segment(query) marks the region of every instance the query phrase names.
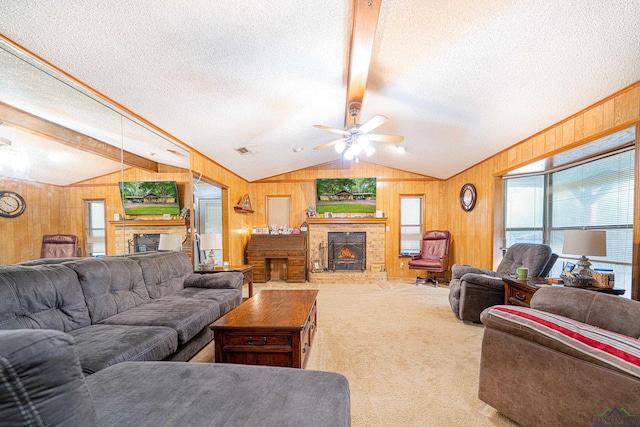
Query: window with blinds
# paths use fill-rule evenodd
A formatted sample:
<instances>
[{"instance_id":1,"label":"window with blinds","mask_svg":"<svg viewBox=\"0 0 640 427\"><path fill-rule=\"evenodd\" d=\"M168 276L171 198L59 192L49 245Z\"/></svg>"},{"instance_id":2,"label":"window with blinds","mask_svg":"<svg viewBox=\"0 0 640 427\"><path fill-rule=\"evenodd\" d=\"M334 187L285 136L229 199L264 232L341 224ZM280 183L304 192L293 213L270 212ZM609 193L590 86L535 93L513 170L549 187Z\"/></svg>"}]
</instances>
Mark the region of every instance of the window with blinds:
<instances>
[{"instance_id":1,"label":"window with blinds","mask_svg":"<svg viewBox=\"0 0 640 427\"><path fill-rule=\"evenodd\" d=\"M544 243L544 211L545 189L545 175L540 175L508 179L505 183L505 193L507 202L505 206L505 248L517 243Z\"/></svg>"},{"instance_id":2,"label":"window with blinds","mask_svg":"<svg viewBox=\"0 0 640 427\"><path fill-rule=\"evenodd\" d=\"M624 152L589 162L550 174L551 214L550 238L551 244L561 248L565 229L586 229L607 230L607 256L600 260L622 263L631 263L632 258L634 199L634 150L629 150Z\"/></svg>"},{"instance_id":3,"label":"window with blinds","mask_svg":"<svg viewBox=\"0 0 640 427\"><path fill-rule=\"evenodd\" d=\"M401 255L408 255L420 253L420 249L422 234L422 196L400 196L400 215L401 219L400 228L400 249Z\"/></svg>"},{"instance_id":4,"label":"window with blinds","mask_svg":"<svg viewBox=\"0 0 640 427\"><path fill-rule=\"evenodd\" d=\"M593 268L604 268L613 269L615 274L615 286L627 288L626 296L630 298L633 239L634 193L634 172L635 150L632 148L558 170L534 175L505 178L504 247L521 242L549 244L560 257L550 274L557 276L561 273L564 260L574 262L581 254L562 254L565 230L582 229L605 230L607 239L607 255L603 257L589 257Z\"/></svg>"}]
</instances>

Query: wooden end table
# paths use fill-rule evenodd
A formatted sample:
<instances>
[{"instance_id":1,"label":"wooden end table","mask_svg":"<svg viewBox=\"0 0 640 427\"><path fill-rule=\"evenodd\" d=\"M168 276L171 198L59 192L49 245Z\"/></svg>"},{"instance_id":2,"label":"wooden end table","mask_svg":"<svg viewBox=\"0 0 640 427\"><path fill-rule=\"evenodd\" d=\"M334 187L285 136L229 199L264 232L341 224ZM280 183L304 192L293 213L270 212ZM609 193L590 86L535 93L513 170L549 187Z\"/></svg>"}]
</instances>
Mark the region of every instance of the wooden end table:
<instances>
[{"instance_id":1,"label":"wooden end table","mask_svg":"<svg viewBox=\"0 0 640 427\"><path fill-rule=\"evenodd\" d=\"M204 274L209 274L225 272L230 272L234 271L243 273L243 287L246 283L248 286L248 295L250 299L253 295L253 265L230 265L228 270L223 267L216 267L212 270L208 270L198 269L194 270L195 273Z\"/></svg>"},{"instance_id":2,"label":"wooden end table","mask_svg":"<svg viewBox=\"0 0 640 427\"><path fill-rule=\"evenodd\" d=\"M504 304L511 305L516 305L529 307L531 299L537 290L546 286L565 286L561 284L551 284L546 278L539 278L519 279L511 277L502 277L505 285L505 293ZM626 292L624 288L602 288L594 286L579 287L578 288L617 295L622 295Z\"/></svg>"},{"instance_id":3,"label":"wooden end table","mask_svg":"<svg viewBox=\"0 0 640 427\"><path fill-rule=\"evenodd\" d=\"M214 331L215 363L231 363L301 368L305 366L315 333L317 320L316 305L317 290L262 290L255 296L249 299L213 323L209 328Z\"/></svg>"}]
</instances>

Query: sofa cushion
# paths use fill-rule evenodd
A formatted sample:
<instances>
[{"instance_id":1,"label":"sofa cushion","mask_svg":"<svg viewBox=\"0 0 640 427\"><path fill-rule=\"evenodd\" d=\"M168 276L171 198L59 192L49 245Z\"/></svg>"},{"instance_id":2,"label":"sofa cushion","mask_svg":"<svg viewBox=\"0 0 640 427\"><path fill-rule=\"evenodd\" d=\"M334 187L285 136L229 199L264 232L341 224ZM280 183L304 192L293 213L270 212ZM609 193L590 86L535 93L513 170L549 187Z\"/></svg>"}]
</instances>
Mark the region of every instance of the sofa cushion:
<instances>
[{"instance_id":1,"label":"sofa cushion","mask_svg":"<svg viewBox=\"0 0 640 427\"><path fill-rule=\"evenodd\" d=\"M184 288L184 282L187 277L193 274L193 267L188 256L183 252L171 251L173 252L163 252L144 254L132 254L127 256L127 258L134 260L139 264L142 270L143 278L149 294L151 298L156 299Z\"/></svg>"},{"instance_id":2,"label":"sofa cushion","mask_svg":"<svg viewBox=\"0 0 640 427\"><path fill-rule=\"evenodd\" d=\"M0 300L3 308L0 312L0 329L53 329L66 332L89 325L90 321L89 314L78 278L74 271L62 265L48 265L30 266L8 265L0 267Z\"/></svg>"},{"instance_id":3,"label":"sofa cushion","mask_svg":"<svg viewBox=\"0 0 640 427\"><path fill-rule=\"evenodd\" d=\"M68 262L64 264L76 272L84 295L91 319L94 324L112 316L149 301L150 299L142 277L142 272L139 265L135 261L122 257L105 257L101 258L89 258Z\"/></svg>"},{"instance_id":4,"label":"sofa cushion","mask_svg":"<svg viewBox=\"0 0 640 427\"><path fill-rule=\"evenodd\" d=\"M188 341L204 328L214 322L220 315L220 307L216 301L208 300L203 301L187 298L168 297L152 301L104 319L100 324L146 326L164 326L174 329L178 335L178 344L182 345Z\"/></svg>"},{"instance_id":5,"label":"sofa cushion","mask_svg":"<svg viewBox=\"0 0 640 427\"><path fill-rule=\"evenodd\" d=\"M7 426L94 426L98 425L90 392L84 380L73 344L73 340L69 335L53 330L26 330L0 331L0 425Z\"/></svg>"},{"instance_id":6,"label":"sofa cushion","mask_svg":"<svg viewBox=\"0 0 640 427\"><path fill-rule=\"evenodd\" d=\"M126 361L139 361L162 360L177 350L177 332L169 327L155 326L103 325L90 325L90 326L69 332L75 340L83 373L89 375L114 364Z\"/></svg>"},{"instance_id":7,"label":"sofa cushion","mask_svg":"<svg viewBox=\"0 0 640 427\"><path fill-rule=\"evenodd\" d=\"M627 373L640 378L640 340L615 333L593 326L562 316L524 307L512 306L494 306L483 313L482 319L486 326L512 332L525 338L527 334L540 334L550 342L549 347L562 351L566 347L566 352L575 356L576 351L596 360L601 364Z\"/></svg>"},{"instance_id":8,"label":"sofa cushion","mask_svg":"<svg viewBox=\"0 0 640 427\"><path fill-rule=\"evenodd\" d=\"M224 315L242 303L242 298L241 291L229 289L218 289L196 288L189 287L172 294L163 297L165 300L177 298L185 298L190 299L215 301L219 306L219 317Z\"/></svg>"},{"instance_id":9,"label":"sofa cushion","mask_svg":"<svg viewBox=\"0 0 640 427\"><path fill-rule=\"evenodd\" d=\"M334 373L275 367L223 364L164 362L120 363L86 378L93 395L100 424L106 426L152 426L156 427L191 426L241 426L286 427L310 426L319 427L346 427L351 425L349 384L344 376Z\"/></svg>"}]
</instances>

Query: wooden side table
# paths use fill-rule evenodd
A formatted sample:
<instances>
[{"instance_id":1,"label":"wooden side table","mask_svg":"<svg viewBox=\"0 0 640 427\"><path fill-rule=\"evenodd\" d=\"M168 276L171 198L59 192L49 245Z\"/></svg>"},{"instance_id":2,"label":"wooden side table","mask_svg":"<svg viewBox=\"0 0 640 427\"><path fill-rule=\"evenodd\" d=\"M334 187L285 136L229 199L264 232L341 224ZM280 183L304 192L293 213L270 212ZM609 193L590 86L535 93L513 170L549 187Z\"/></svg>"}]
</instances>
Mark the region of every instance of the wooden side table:
<instances>
[{"instance_id":1,"label":"wooden side table","mask_svg":"<svg viewBox=\"0 0 640 427\"><path fill-rule=\"evenodd\" d=\"M502 277L505 285L505 295L504 304L509 305L516 305L529 307L531 299L537 290L545 286L564 286L561 284L550 284L548 280L544 278L538 278L520 279L509 277ZM592 291L601 292L617 295L623 295L626 289L620 288L602 288L594 286L580 287L580 288Z\"/></svg>"},{"instance_id":2,"label":"wooden side table","mask_svg":"<svg viewBox=\"0 0 640 427\"><path fill-rule=\"evenodd\" d=\"M204 274L211 274L223 272L229 272L234 271L243 273L243 286L248 284L248 296L250 299L253 295L253 265L230 265L228 271L222 267L216 267L211 270L204 270L198 269L194 270L195 273Z\"/></svg>"}]
</instances>

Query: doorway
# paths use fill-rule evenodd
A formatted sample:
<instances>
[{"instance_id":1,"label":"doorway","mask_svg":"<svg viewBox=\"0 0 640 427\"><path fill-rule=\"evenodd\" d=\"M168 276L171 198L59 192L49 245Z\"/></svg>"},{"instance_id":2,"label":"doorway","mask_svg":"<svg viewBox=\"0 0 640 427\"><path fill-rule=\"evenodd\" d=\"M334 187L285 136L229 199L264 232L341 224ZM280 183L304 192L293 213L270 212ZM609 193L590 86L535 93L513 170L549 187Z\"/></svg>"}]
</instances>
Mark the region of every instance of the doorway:
<instances>
[{"instance_id":1,"label":"doorway","mask_svg":"<svg viewBox=\"0 0 640 427\"><path fill-rule=\"evenodd\" d=\"M194 196L194 217L195 233L198 235L215 233L216 234L223 234L222 195L222 188L212 183L201 180L196 182ZM197 266L204 261L206 254L199 249L198 239L196 239L194 254L194 266ZM221 263L224 258L223 249L211 251L215 254L216 259Z\"/></svg>"}]
</instances>

